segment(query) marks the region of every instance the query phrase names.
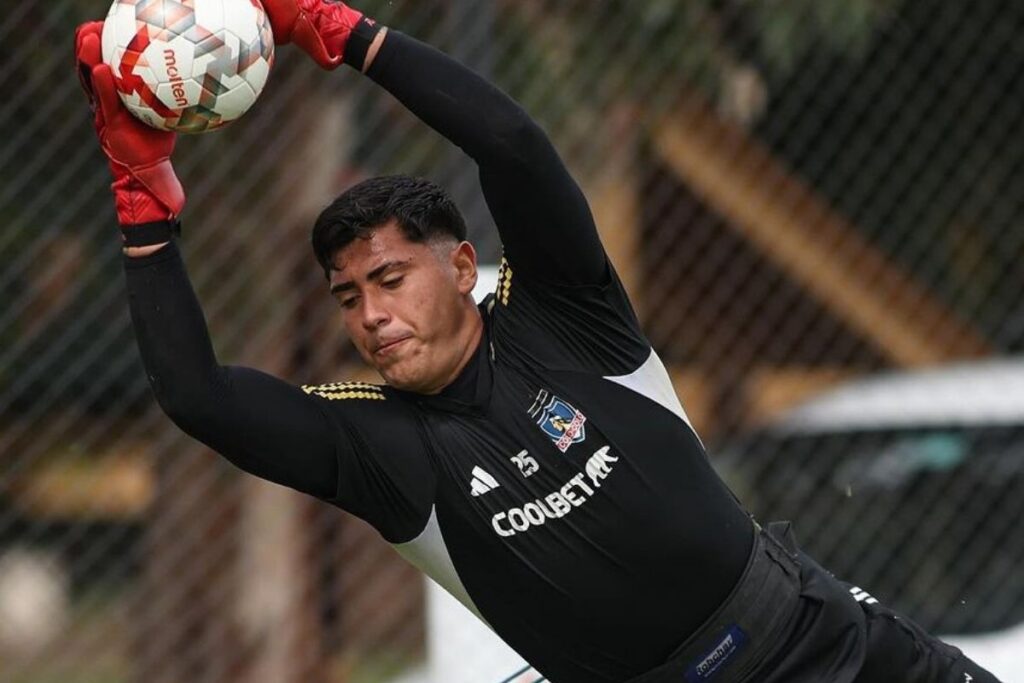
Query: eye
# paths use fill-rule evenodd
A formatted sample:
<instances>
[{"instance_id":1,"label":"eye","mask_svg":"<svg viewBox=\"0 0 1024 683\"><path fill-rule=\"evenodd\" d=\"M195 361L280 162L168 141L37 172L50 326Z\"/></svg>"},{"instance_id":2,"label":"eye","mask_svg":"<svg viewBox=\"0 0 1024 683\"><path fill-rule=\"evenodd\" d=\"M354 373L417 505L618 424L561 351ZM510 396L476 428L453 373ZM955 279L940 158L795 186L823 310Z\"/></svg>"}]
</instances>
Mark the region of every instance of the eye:
<instances>
[{"instance_id":1,"label":"eye","mask_svg":"<svg viewBox=\"0 0 1024 683\"><path fill-rule=\"evenodd\" d=\"M380 284L385 288L390 289L394 289L401 285L404 279L404 276L399 276L384 281Z\"/></svg>"},{"instance_id":2,"label":"eye","mask_svg":"<svg viewBox=\"0 0 1024 683\"><path fill-rule=\"evenodd\" d=\"M343 298L339 301L339 305L344 309L349 310L354 308L358 300L358 296L352 296Z\"/></svg>"}]
</instances>

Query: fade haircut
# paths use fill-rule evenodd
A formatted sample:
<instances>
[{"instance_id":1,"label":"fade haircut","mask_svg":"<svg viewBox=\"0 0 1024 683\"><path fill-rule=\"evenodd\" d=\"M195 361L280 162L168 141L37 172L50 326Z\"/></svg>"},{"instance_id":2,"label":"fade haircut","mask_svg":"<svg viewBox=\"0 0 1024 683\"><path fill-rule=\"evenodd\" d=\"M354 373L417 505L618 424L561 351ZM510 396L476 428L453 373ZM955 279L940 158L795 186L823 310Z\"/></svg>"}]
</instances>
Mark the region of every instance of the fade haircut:
<instances>
[{"instance_id":1,"label":"fade haircut","mask_svg":"<svg viewBox=\"0 0 1024 683\"><path fill-rule=\"evenodd\" d=\"M443 188L429 180L403 175L372 178L355 185L338 196L317 218L312 232L312 245L316 258L328 279L333 268L332 257L339 251L357 239L368 239L376 229L393 220L407 239L413 242L422 243L438 237L450 237L460 242L466 239L467 230L464 218L451 198Z\"/></svg>"}]
</instances>

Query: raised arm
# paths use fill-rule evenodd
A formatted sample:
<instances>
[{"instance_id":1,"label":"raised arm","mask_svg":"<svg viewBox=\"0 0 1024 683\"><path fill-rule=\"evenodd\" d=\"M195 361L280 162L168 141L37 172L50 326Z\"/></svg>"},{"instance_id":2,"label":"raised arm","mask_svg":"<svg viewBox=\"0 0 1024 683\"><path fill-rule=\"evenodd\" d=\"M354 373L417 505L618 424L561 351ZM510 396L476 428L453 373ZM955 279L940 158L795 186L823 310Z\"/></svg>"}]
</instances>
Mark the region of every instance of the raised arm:
<instances>
[{"instance_id":1,"label":"raised arm","mask_svg":"<svg viewBox=\"0 0 1024 683\"><path fill-rule=\"evenodd\" d=\"M392 94L423 121L465 151L479 164L481 183L510 262L517 271L549 281L570 284L591 284L605 281L608 266L587 202L542 129L515 101L467 67L431 47L398 32L385 29L343 3L324 0L264 0L278 42L294 41L327 69L345 62L366 74Z\"/></svg>"},{"instance_id":2,"label":"raised arm","mask_svg":"<svg viewBox=\"0 0 1024 683\"><path fill-rule=\"evenodd\" d=\"M390 31L366 74L400 100L408 109L463 150L478 163L483 192L498 227L507 256L515 269L551 281L584 284L601 282L606 275L605 255L586 199L541 127L510 97L465 66L437 50L403 34Z\"/></svg>"},{"instance_id":3,"label":"raised arm","mask_svg":"<svg viewBox=\"0 0 1024 683\"><path fill-rule=\"evenodd\" d=\"M343 448L316 400L297 388L256 371L221 367L214 356L204 319L175 246L169 242L185 197L169 160L175 144L174 134L152 129L131 117L116 95L112 72L100 59L101 21L83 25L76 33L76 51L80 77L93 109L95 129L114 178L112 187L125 245L128 288L132 318L147 374L160 405L177 424L248 472L320 497L335 498L337 482L337 450Z\"/></svg>"}]
</instances>

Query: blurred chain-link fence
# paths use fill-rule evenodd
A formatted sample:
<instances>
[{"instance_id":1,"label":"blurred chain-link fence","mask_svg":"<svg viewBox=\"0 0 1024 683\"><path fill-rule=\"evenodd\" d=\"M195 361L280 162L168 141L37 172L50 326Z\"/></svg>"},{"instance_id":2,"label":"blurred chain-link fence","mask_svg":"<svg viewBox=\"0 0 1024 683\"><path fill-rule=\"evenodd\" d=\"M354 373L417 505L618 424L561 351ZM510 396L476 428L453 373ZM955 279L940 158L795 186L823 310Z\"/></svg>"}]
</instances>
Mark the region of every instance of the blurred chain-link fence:
<instances>
[{"instance_id":1,"label":"blurred chain-link fence","mask_svg":"<svg viewBox=\"0 0 1024 683\"><path fill-rule=\"evenodd\" d=\"M794 0L786 3L739 0L367 0L361 8L460 57L516 96L544 124L588 194L609 251L689 411L714 452L725 451L730 479L758 515L789 515L809 549L930 627L947 633L992 631L1024 621L1024 536L1024 418L953 424L889 424L794 435L770 426L794 403L857 375L1016 354L1024 348L1024 5L1010 0ZM427 653L422 582L365 525L335 509L244 476L178 432L155 408L129 327L108 177L72 67L73 26L107 12L102 0L60 0L16 5L0 17L0 486L0 680L28 683L382 681L417 671ZM453 189L486 261L497 259L499 247L470 162L355 72L323 73L292 49L282 49L267 91L251 113L223 132L181 140L175 164L189 194L183 245L222 362L256 366L299 383L364 377L344 339L308 246L308 231L319 208L356 179L387 172L423 173Z\"/></svg>"}]
</instances>

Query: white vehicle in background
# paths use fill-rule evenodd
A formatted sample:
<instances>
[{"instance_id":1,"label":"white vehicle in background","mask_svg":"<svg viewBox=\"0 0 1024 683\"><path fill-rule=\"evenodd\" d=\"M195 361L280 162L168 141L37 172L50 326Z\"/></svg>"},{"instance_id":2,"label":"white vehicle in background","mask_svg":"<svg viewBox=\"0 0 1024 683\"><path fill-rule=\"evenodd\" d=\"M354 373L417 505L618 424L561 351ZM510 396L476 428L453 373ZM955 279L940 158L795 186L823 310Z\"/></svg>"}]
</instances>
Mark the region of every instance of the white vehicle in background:
<instances>
[{"instance_id":1,"label":"white vehicle in background","mask_svg":"<svg viewBox=\"0 0 1024 683\"><path fill-rule=\"evenodd\" d=\"M801 545L836 575L859 586L961 649L1004 681L1024 680L1024 361L1007 360L956 365L926 371L885 374L850 383L819 396L764 427L712 450L712 462L743 502L760 520L791 519Z\"/></svg>"}]
</instances>

